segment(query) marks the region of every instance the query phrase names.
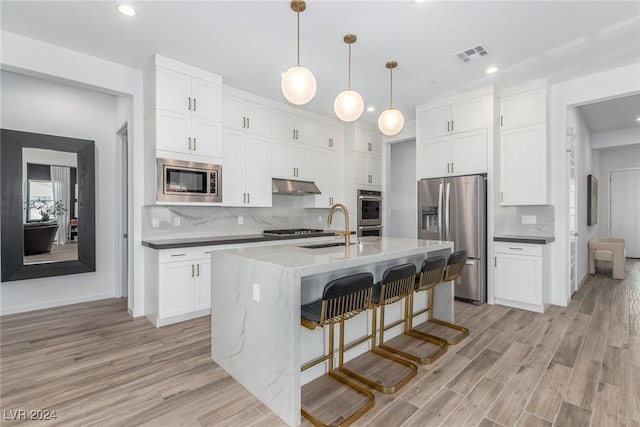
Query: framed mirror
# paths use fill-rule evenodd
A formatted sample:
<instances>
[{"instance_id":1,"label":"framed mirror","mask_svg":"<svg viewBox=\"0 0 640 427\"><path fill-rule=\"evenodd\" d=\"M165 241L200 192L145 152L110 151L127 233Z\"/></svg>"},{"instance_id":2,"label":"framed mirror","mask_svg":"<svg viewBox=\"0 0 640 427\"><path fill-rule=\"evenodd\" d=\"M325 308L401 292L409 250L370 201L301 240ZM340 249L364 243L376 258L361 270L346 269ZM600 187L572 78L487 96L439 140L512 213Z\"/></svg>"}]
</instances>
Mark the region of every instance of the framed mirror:
<instances>
[{"instance_id":1,"label":"framed mirror","mask_svg":"<svg viewBox=\"0 0 640 427\"><path fill-rule=\"evenodd\" d=\"M2 282L95 271L95 150L93 141L49 135L2 129L0 149L1 177L1 218Z\"/></svg>"}]
</instances>

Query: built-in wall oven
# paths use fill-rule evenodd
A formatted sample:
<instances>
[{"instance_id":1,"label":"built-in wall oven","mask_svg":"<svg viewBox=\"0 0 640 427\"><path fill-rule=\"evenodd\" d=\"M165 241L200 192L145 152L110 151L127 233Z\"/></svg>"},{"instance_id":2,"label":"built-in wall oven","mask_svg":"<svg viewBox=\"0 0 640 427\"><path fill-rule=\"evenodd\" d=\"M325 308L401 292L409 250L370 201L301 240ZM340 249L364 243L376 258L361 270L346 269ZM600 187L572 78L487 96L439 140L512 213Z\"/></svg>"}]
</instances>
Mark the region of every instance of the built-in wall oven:
<instances>
[{"instance_id":1,"label":"built-in wall oven","mask_svg":"<svg viewBox=\"0 0 640 427\"><path fill-rule=\"evenodd\" d=\"M358 236L382 236L382 195L380 191L364 190L358 190L357 195L357 216Z\"/></svg>"},{"instance_id":2,"label":"built-in wall oven","mask_svg":"<svg viewBox=\"0 0 640 427\"><path fill-rule=\"evenodd\" d=\"M171 202L222 202L222 166L217 164L200 163L161 158L157 158L157 200Z\"/></svg>"}]
</instances>

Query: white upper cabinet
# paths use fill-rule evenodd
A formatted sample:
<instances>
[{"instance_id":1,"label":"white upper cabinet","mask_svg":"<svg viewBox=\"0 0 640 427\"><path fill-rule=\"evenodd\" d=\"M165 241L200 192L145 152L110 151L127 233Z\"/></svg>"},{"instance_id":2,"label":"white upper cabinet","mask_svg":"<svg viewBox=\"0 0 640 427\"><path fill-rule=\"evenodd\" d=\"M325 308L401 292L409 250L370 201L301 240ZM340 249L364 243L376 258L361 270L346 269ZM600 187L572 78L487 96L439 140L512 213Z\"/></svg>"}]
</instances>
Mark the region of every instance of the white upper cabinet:
<instances>
[{"instance_id":1,"label":"white upper cabinet","mask_svg":"<svg viewBox=\"0 0 640 427\"><path fill-rule=\"evenodd\" d=\"M545 84L538 87L526 87L520 90L518 88L504 91L500 101L501 115L500 150L500 205L549 205L550 199L548 124L547 120L548 108L548 91Z\"/></svg>"},{"instance_id":2,"label":"white upper cabinet","mask_svg":"<svg viewBox=\"0 0 640 427\"><path fill-rule=\"evenodd\" d=\"M491 95L483 95L471 99L442 106L436 108L423 110L418 113L419 121L419 132L421 137L428 138L437 137L455 133L460 133L480 129L492 127L491 107L490 109Z\"/></svg>"},{"instance_id":3,"label":"white upper cabinet","mask_svg":"<svg viewBox=\"0 0 640 427\"><path fill-rule=\"evenodd\" d=\"M507 130L546 122L547 110L547 98L545 89L535 89L502 97L500 100L500 124L501 130Z\"/></svg>"},{"instance_id":4,"label":"white upper cabinet","mask_svg":"<svg viewBox=\"0 0 640 427\"><path fill-rule=\"evenodd\" d=\"M178 72L161 67L157 67L156 75L157 81L156 108L200 118L206 120L218 122L221 120L221 85L200 79Z\"/></svg>"},{"instance_id":5,"label":"white upper cabinet","mask_svg":"<svg viewBox=\"0 0 640 427\"><path fill-rule=\"evenodd\" d=\"M322 193L314 196L305 196L305 207L327 208L338 202L343 202L344 194L344 186L343 153L333 150L317 150L314 155L315 182Z\"/></svg>"},{"instance_id":6,"label":"white upper cabinet","mask_svg":"<svg viewBox=\"0 0 640 427\"><path fill-rule=\"evenodd\" d=\"M333 151L342 152L344 148L343 141L343 132L341 128L337 126L326 125L326 124L315 122L315 129L314 137L315 141L315 146L320 149L325 149Z\"/></svg>"},{"instance_id":7,"label":"white upper cabinet","mask_svg":"<svg viewBox=\"0 0 640 427\"><path fill-rule=\"evenodd\" d=\"M355 130L355 151L369 154L375 156L381 156L382 144L382 136L378 133L361 128L357 127Z\"/></svg>"},{"instance_id":8,"label":"white upper cabinet","mask_svg":"<svg viewBox=\"0 0 640 427\"><path fill-rule=\"evenodd\" d=\"M289 144L306 144L310 145L314 144L314 124L311 120L276 110L272 110L272 138L274 142Z\"/></svg>"},{"instance_id":9,"label":"white upper cabinet","mask_svg":"<svg viewBox=\"0 0 640 427\"><path fill-rule=\"evenodd\" d=\"M488 173L489 131L494 125L494 95L489 93L479 96L472 96L468 99L449 103L441 101L436 108L429 105L417 107L417 124L416 163L418 179Z\"/></svg>"},{"instance_id":10,"label":"white upper cabinet","mask_svg":"<svg viewBox=\"0 0 640 427\"><path fill-rule=\"evenodd\" d=\"M225 129L222 134L222 145L224 162L222 183L223 191L223 205L228 206L255 206L270 207L272 202L271 169L271 140L231 129Z\"/></svg>"},{"instance_id":11,"label":"white upper cabinet","mask_svg":"<svg viewBox=\"0 0 640 427\"><path fill-rule=\"evenodd\" d=\"M224 94L223 99L223 106L222 123L225 128L230 128L244 131L268 138L271 138L271 108L233 96Z\"/></svg>"},{"instance_id":12,"label":"white upper cabinet","mask_svg":"<svg viewBox=\"0 0 640 427\"><path fill-rule=\"evenodd\" d=\"M315 181L315 172L314 163L315 151L313 147L305 146L293 146L285 144L274 143L272 147L272 176L275 178L290 179L306 181Z\"/></svg>"},{"instance_id":13,"label":"white upper cabinet","mask_svg":"<svg viewBox=\"0 0 640 427\"><path fill-rule=\"evenodd\" d=\"M219 162L221 155L221 81L220 77L202 70L156 55L150 69L145 75L145 138L156 148L158 157L165 157L188 161Z\"/></svg>"}]
</instances>

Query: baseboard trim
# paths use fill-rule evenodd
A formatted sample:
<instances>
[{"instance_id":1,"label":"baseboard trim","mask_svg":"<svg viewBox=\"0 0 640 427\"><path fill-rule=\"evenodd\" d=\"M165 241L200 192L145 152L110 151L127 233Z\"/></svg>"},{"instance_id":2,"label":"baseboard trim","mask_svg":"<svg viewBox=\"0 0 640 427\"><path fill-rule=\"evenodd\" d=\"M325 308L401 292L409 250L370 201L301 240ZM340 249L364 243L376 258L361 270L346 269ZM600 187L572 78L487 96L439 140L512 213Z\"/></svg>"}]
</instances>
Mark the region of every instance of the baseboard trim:
<instances>
[{"instance_id":1,"label":"baseboard trim","mask_svg":"<svg viewBox=\"0 0 640 427\"><path fill-rule=\"evenodd\" d=\"M558 306L567 307L571 299L570 298L566 300L566 301L562 299L552 299L551 304L554 305Z\"/></svg>"},{"instance_id":2,"label":"baseboard trim","mask_svg":"<svg viewBox=\"0 0 640 427\"><path fill-rule=\"evenodd\" d=\"M2 308L0 312L0 316L15 314L63 306L68 305L81 303L104 299L113 298L115 297L114 292L108 292L106 293L95 294L50 301L41 302L41 303L17 306Z\"/></svg>"}]
</instances>

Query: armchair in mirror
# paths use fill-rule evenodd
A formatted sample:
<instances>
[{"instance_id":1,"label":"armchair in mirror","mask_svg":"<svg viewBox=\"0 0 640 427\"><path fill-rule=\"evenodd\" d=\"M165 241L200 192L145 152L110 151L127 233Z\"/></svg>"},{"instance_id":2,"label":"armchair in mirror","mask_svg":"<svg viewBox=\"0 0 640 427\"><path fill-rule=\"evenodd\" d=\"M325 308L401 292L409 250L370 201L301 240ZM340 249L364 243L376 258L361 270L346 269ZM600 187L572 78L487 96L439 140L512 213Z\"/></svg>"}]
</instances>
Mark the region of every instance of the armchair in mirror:
<instances>
[{"instance_id":1,"label":"armchair in mirror","mask_svg":"<svg viewBox=\"0 0 640 427\"><path fill-rule=\"evenodd\" d=\"M10 281L95 271L95 150L93 141L2 129L0 151L2 196L1 200L2 228L1 244L2 254L1 281Z\"/></svg>"}]
</instances>

